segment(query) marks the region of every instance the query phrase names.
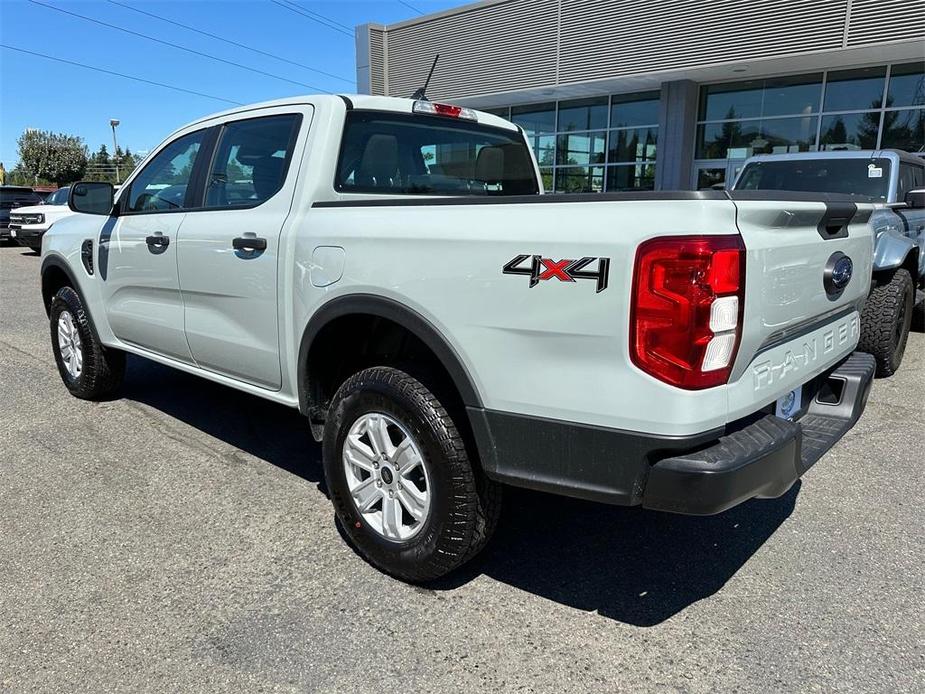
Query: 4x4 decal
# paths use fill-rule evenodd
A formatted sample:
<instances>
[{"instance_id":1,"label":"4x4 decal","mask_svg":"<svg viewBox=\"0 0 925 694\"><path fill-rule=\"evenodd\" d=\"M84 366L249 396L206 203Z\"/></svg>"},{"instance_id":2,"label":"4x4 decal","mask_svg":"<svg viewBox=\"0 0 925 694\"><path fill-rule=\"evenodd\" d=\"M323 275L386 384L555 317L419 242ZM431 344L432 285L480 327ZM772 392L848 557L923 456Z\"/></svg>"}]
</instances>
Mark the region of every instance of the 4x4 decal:
<instances>
[{"instance_id":1,"label":"4x4 decal","mask_svg":"<svg viewBox=\"0 0 925 694\"><path fill-rule=\"evenodd\" d=\"M584 257L577 260L567 259L555 260L537 255L522 254L516 256L503 266L502 274L525 275L530 278L529 287L533 287L543 280L557 279L563 282L574 282L580 279L592 279L597 281L596 293L603 291L608 285L610 258L598 257ZM593 261L597 261L597 268L593 270L585 270Z\"/></svg>"}]
</instances>

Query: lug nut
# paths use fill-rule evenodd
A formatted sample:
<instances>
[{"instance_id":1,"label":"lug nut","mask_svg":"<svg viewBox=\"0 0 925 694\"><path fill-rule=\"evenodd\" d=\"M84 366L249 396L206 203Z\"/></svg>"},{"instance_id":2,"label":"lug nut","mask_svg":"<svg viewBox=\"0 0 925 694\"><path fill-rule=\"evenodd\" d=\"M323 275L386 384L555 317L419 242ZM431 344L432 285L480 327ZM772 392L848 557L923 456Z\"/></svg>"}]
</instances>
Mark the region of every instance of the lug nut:
<instances>
[{"instance_id":1,"label":"lug nut","mask_svg":"<svg viewBox=\"0 0 925 694\"><path fill-rule=\"evenodd\" d=\"M379 467L379 462L374 461L373 464L374 469L378 469Z\"/></svg>"},{"instance_id":2,"label":"lug nut","mask_svg":"<svg viewBox=\"0 0 925 694\"><path fill-rule=\"evenodd\" d=\"M377 480L376 483L377 488L381 488L382 486L382 482Z\"/></svg>"},{"instance_id":3,"label":"lug nut","mask_svg":"<svg viewBox=\"0 0 925 694\"><path fill-rule=\"evenodd\" d=\"M394 493L393 491L389 491L389 498L393 498L394 497Z\"/></svg>"}]
</instances>

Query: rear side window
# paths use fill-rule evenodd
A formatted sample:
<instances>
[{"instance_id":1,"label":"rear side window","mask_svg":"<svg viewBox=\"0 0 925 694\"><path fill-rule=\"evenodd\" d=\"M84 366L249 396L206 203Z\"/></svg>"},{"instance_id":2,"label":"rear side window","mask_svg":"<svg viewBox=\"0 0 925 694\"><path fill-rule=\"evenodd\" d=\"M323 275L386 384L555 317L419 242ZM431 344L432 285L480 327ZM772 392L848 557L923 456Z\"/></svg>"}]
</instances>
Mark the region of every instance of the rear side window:
<instances>
[{"instance_id":1,"label":"rear side window","mask_svg":"<svg viewBox=\"0 0 925 694\"><path fill-rule=\"evenodd\" d=\"M478 195L513 195L534 194L539 193L535 170L525 140L519 132L444 117L365 111L350 111L347 116L335 183L337 191L389 194Z\"/></svg>"},{"instance_id":2,"label":"rear side window","mask_svg":"<svg viewBox=\"0 0 925 694\"><path fill-rule=\"evenodd\" d=\"M163 149L148 162L131 183L129 194L128 209L133 212L161 212L188 208L187 199L187 192L193 169L203 141L205 130L183 136L172 142Z\"/></svg>"},{"instance_id":3,"label":"rear side window","mask_svg":"<svg viewBox=\"0 0 925 694\"><path fill-rule=\"evenodd\" d=\"M206 207L252 207L260 204L276 194L283 186L301 118L297 113L231 122L223 127L210 174L206 198Z\"/></svg>"},{"instance_id":4,"label":"rear side window","mask_svg":"<svg viewBox=\"0 0 925 694\"><path fill-rule=\"evenodd\" d=\"M890 173L890 160L881 158L838 158L834 159L804 159L788 161L775 161L753 162L747 166L735 186L736 190L768 190L842 194L886 200L888 194Z\"/></svg>"}]
</instances>

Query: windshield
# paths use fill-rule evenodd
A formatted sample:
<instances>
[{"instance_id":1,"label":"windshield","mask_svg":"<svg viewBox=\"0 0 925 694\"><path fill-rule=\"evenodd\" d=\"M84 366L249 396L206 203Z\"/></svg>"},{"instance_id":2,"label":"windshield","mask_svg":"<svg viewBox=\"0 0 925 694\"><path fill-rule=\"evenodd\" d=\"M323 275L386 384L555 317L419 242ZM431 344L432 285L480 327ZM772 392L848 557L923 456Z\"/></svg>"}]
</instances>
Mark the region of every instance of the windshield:
<instances>
[{"instance_id":1,"label":"windshield","mask_svg":"<svg viewBox=\"0 0 925 694\"><path fill-rule=\"evenodd\" d=\"M367 111L353 111L348 113L334 188L340 191L388 194L495 195L537 194L539 190L534 166L525 140L519 132L446 117Z\"/></svg>"},{"instance_id":2,"label":"windshield","mask_svg":"<svg viewBox=\"0 0 925 694\"><path fill-rule=\"evenodd\" d=\"M0 206L4 209L9 209L15 207L37 205L42 203L42 198L28 188L5 188L0 191Z\"/></svg>"},{"instance_id":3,"label":"windshield","mask_svg":"<svg viewBox=\"0 0 925 694\"><path fill-rule=\"evenodd\" d=\"M890 170L890 160L883 158L845 158L827 159L822 158L784 161L760 161L748 163L735 186L735 190L773 190L844 194L886 200L888 194Z\"/></svg>"}]
</instances>

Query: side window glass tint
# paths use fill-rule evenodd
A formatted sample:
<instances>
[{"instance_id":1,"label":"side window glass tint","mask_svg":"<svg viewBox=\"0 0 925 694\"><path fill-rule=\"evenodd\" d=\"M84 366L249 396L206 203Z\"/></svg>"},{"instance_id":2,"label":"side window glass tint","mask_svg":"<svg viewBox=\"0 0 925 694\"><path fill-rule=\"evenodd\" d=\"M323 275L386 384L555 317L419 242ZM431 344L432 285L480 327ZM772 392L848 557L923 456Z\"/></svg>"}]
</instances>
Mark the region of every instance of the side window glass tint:
<instances>
[{"instance_id":1,"label":"side window glass tint","mask_svg":"<svg viewBox=\"0 0 925 694\"><path fill-rule=\"evenodd\" d=\"M281 189L284 183L299 121L299 115L292 114L259 118L228 123L224 126L216 152L209 178L206 200L206 207L253 207L269 199Z\"/></svg>"},{"instance_id":2,"label":"side window glass tint","mask_svg":"<svg viewBox=\"0 0 925 694\"><path fill-rule=\"evenodd\" d=\"M128 207L130 211L167 211L185 208L186 194L196 159L200 150L205 131L199 131L184 136L171 143L154 157L142 170L131 184Z\"/></svg>"},{"instance_id":3,"label":"side window glass tint","mask_svg":"<svg viewBox=\"0 0 925 694\"><path fill-rule=\"evenodd\" d=\"M908 164L900 164L900 171L897 194L897 200L902 201L905 197L906 193L915 188L915 171L914 167Z\"/></svg>"}]
</instances>

